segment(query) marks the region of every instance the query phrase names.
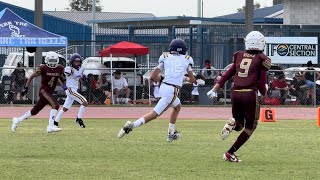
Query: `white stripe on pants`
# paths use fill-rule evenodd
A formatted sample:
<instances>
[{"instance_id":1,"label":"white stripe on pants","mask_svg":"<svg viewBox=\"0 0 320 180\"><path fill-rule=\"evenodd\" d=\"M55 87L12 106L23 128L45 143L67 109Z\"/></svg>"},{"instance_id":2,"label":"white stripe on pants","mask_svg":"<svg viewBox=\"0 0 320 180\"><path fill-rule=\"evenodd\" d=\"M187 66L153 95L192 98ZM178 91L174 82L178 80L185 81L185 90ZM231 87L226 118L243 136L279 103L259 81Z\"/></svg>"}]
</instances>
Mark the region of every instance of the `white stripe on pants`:
<instances>
[{"instance_id":1,"label":"white stripe on pants","mask_svg":"<svg viewBox=\"0 0 320 180\"><path fill-rule=\"evenodd\" d=\"M68 110L72 105L75 100L76 101L80 104L81 104L86 101L87 101L82 95L77 92L77 89L73 88L69 88L65 91L67 96L67 97L64 103L63 107L67 108Z\"/></svg>"}]
</instances>

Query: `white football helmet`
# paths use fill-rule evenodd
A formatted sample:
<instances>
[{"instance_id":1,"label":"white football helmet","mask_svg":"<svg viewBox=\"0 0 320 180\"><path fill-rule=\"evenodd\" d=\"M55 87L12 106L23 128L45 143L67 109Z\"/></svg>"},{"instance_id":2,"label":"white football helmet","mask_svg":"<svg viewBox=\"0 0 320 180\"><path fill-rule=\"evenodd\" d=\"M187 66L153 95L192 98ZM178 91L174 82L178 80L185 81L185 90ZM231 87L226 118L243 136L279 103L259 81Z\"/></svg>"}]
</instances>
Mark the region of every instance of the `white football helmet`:
<instances>
[{"instance_id":1,"label":"white football helmet","mask_svg":"<svg viewBox=\"0 0 320 180\"><path fill-rule=\"evenodd\" d=\"M51 68L56 68L59 63L59 58L58 54L52 51L50 51L46 54L45 59L44 61L47 66Z\"/></svg>"},{"instance_id":2,"label":"white football helmet","mask_svg":"<svg viewBox=\"0 0 320 180\"><path fill-rule=\"evenodd\" d=\"M246 50L256 50L263 51L266 43L265 40L265 38L263 34L258 31L252 31L246 36L245 41L245 46Z\"/></svg>"}]
</instances>

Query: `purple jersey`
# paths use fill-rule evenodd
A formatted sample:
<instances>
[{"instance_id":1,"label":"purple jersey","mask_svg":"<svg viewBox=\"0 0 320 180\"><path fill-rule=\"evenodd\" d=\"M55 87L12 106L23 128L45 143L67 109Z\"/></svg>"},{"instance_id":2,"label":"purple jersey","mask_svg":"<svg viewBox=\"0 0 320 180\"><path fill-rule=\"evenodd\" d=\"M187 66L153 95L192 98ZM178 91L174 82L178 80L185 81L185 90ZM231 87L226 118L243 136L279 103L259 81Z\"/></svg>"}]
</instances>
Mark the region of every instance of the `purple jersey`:
<instances>
[{"instance_id":1,"label":"purple jersey","mask_svg":"<svg viewBox=\"0 0 320 180\"><path fill-rule=\"evenodd\" d=\"M41 84L40 93L42 89L43 90L48 93L52 94L54 90L55 89L59 78L63 81L64 81L64 77L63 76L64 70L63 66L59 65L55 68L51 68L44 64L40 64L35 71L41 74Z\"/></svg>"}]
</instances>

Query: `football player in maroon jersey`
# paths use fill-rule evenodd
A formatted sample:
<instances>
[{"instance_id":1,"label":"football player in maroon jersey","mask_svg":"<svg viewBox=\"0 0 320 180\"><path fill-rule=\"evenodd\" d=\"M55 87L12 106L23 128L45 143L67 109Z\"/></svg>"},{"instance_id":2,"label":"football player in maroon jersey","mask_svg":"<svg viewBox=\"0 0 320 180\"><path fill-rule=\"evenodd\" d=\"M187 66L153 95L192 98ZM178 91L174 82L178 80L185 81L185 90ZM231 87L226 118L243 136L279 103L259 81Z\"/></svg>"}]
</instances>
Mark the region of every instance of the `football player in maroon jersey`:
<instances>
[{"instance_id":1,"label":"football player in maroon jersey","mask_svg":"<svg viewBox=\"0 0 320 180\"><path fill-rule=\"evenodd\" d=\"M264 96L266 92L266 75L271 66L271 60L263 53L265 45L265 38L259 31L252 31L245 37L245 44L246 50L236 52L233 56L233 63L230 68L214 86L212 90L207 93L210 98L214 97L219 89L224 86L225 82L233 77L234 86L233 84L231 99L232 103L232 113L233 117L228 120L221 132L222 139L226 139L233 130L238 131L242 131L236 141L227 152L223 154L223 159L233 162L239 162L239 160L235 153L249 138L257 127L260 111L260 105L257 97L258 91Z\"/></svg>"},{"instance_id":2,"label":"football player in maroon jersey","mask_svg":"<svg viewBox=\"0 0 320 180\"><path fill-rule=\"evenodd\" d=\"M54 120L56 116L59 105L56 99L52 95L59 79L63 82L65 82L64 71L64 67L58 64L59 62L59 58L57 53L51 51L46 54L45 60L45 64L40 64L37 68L35 72L31 75L26 84L23 93L25 95L28 91L28 87L34 78L41 75L41 86L39 92L39 99L35 106L20 117L16 118L15 116L12 120L12 132L15 132L19 123L20 123L26 119L37 114L48 104L52 108L50 112L49 120L49 124L47 127L47 132L49 133L53 132L57 132L62 129L54 125Z\"/></svg>"}]
</instances>

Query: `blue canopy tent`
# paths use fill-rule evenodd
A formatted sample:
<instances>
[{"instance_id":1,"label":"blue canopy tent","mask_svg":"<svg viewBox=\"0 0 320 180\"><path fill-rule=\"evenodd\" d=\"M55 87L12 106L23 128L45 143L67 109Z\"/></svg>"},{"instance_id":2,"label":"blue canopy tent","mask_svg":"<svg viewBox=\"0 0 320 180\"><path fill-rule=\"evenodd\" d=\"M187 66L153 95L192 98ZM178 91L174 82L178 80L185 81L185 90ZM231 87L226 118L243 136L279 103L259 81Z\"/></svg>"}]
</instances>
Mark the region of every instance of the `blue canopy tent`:
<instances>
[{"instance_id":1,"label":"blue canopy tent","mask_svg":"<svg viewBox=\"0 0 320 180\"><path fill-rule=\"evenodd\" d=\"M67 47L68 42L66 37L62 36L52 33L40 28L25 20L19 16L9 9L6 8L0 12L0 47L6 46L17 47Z\"/></svg>"}]
</instances>

